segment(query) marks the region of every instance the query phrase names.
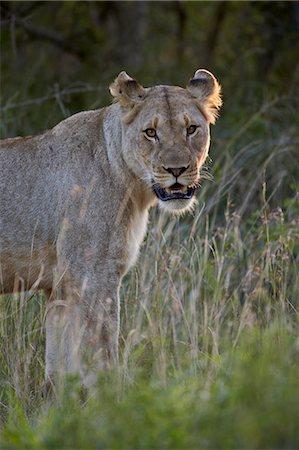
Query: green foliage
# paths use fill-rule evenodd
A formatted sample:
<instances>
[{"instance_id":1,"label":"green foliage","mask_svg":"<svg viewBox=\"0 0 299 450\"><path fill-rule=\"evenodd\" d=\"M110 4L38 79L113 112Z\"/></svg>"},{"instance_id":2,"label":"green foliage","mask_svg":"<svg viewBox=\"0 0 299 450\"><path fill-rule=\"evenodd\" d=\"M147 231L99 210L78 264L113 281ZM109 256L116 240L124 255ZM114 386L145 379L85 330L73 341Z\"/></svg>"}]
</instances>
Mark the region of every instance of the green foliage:
<instances>
[{"instance_id":1,"label":"green foliage","mask_svg":"<svg viewBox=\"0 0 299 450\"><path fill-rule=\"evenodd\" d=\"M298 343L291 329L282 323L274 323L262 333L258 328L252 328L244 337L241 344L234 349L229 349L216 361L211 361L205 369L198 372L196 376L186 372L181 372L172 378L166 385L154 379L148 380L139 375L133 384L120 392L121 383L116 373L102 375L95 393L82 404L77 382L72 380L60 395L55 405L49 406L30 424L19 407L16 398L12 404L13 409L5 430L2 445L4 449L111 448L165 449L198 448L296 448L299 438L298 430L299 372L299 352Z\"/></svg>"}]
</instances>

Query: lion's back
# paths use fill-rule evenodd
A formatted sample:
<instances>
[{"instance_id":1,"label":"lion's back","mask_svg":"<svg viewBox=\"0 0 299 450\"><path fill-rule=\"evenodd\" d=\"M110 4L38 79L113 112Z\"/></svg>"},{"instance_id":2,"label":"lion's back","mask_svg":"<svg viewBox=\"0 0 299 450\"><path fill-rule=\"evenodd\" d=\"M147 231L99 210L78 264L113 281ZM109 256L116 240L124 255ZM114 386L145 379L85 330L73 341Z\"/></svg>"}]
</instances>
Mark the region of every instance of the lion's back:
<instances>
[{"instance_id":1,"label":"lion's back","mask_svg":"<svg viewBox=\"0 0 299 450\"><path fill-rule=\"evenodd\" d=\"M58 221L59 209L59 204L65 200L80 174L86 170L95 137L96 127L95 123L99 113L95 111L91 111L74 115L60 123L53 128L39 135L4 139L0 141L0 161L1 171L0 184L1 238L6 241L12 239L25 241L32 238L34 227L42 229L45 234L52 236L55 225Z\"/></svg>"}]
</instances>

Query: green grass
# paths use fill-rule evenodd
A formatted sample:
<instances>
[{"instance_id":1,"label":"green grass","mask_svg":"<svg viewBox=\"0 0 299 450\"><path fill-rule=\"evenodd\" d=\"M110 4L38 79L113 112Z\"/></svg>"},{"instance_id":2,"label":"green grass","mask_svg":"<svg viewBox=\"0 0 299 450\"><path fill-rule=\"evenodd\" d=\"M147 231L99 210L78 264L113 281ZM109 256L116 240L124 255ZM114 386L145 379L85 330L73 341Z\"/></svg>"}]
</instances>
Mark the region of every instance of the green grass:
<instances>
[{"instance_id":1,"label":"green grass","mask_svg":"<svg viewBox=\"0 0 299 450\"><path fill-rule=\"evenodd\" d=\"M34 419L33 424L28 421L17 399L13 400L14 408L5 431L4 448L40 449L77 448L120 448L141 449L164 448L172 449L195 448L295 448L299 438L298 428L299 414L298 408L299 394L299 348L291 330L285 323L276 323L262 332L255 327L246 334L237 348L228 350L222 355L211 357L203 354L204 366L198 369L196 374L189 370L176 371L164 381L156 377L149 379L139 374L132 384L124 386L121 374L109 373L101 376L95 396L88 399L83 406L80 400L80 392L74 381L69 384L55 405L41 407L38 418Z\"/></svg>"},{"instance_id":2,"label":"green grass","mask_svg":"<svg viewBox=\"0 0 299 450\"><path fill-rule=\"evenodd\" d=\"M121 293L121 307L120 365L117 370L101 373L96 388L90 393L82 392L78 379L68 379L51 395L43 396L44 370L44 331L45 307L42 296L0 297L0 397L1 449L92 449L96 448L145 449L250 449L297 449L299 445L299 338L298 330L299 282L298 260L299 256L299 207L295 184L299 169L295 164L298 139L293 125L277 121L278 110L283 106L277 102L244 121L236 138L226 135L225 126L214 136L214 183L204 180L194 215L176 219L152 210L147 238L143 246L138 264L125 278Z\"/></svg>"}]
</instances>

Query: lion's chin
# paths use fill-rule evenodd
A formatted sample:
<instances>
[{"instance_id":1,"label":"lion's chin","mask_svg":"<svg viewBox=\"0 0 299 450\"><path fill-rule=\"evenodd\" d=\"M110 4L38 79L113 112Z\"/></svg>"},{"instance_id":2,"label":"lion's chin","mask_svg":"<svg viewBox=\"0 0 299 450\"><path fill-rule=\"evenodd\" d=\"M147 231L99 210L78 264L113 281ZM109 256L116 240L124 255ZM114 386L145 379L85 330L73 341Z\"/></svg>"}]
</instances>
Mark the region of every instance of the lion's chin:
<instances>
[{"instance_id":1,"label":"lion's chin","mask_svg":"<svg viewBox=\"0 0 299 450\"><path fill-rule=\"evenodd\" d=\"M160 209L176 215L180 215L193 210L196 203L196 201L195 197L192 197L192 198L188 200L184 199L175 199L168 201L163 201L159 200L159 205Z\"/></svg>"}]
</instances>

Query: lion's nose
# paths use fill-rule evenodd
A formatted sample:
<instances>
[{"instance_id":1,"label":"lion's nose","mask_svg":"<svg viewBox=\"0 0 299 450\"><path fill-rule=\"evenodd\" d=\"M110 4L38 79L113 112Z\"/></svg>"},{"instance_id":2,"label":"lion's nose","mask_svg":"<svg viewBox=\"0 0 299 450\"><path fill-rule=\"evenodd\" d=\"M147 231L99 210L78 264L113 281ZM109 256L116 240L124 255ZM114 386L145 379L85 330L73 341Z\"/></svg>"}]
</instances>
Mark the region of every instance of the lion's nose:
<instances>
[{"instance_id":1,"label":"lion's nose","mask_svg":"<svg viewBox=\"0 0 299 450\"><path fill-rule=\"evenodd\" d=\"M163 167L164 169L165 170L173 175L177 178L178 177L188 169L188 165L187 167L173 168L169 168Z\"/></svg>"}]
</instances>

